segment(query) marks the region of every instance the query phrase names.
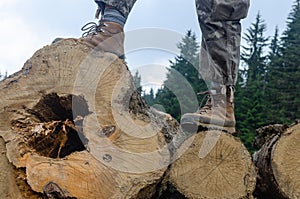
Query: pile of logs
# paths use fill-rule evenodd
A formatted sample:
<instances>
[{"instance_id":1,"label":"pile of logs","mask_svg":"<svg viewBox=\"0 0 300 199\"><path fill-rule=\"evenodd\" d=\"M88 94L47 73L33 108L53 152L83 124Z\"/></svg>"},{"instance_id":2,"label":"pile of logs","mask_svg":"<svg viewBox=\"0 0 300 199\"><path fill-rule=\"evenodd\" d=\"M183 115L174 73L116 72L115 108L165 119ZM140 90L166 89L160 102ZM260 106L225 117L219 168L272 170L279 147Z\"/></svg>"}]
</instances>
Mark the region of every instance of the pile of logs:
<instances>
[{"instance_id":1,"label":"pile of logs","mask_svg":"<svg viewBox=\"0 0 300 199\"><path fill-rule=\"evenodd\" d=\"M271 191L285 198L299 198L300 188L299 152L300 131L299 124L287 129L269 138L256 155L255 161L258 168L258 185L256 188L257 171L250 154L238 138L221 131L214 130L199 132L193 135L182 132L179 123L169 115L148 107L134 87L131 75L124 61L112 54L93 50L77 39L65 39L37 51L24 65L23 69L0 83L0 134L1 160L0 167L1 182L0 195L4 198L80 198L85 199L144 198L253 198L253 193L264 197Z\"/></svg>"},{"instance_id":2,"label":"pile of logs","mask_svg":"<svg viewBox=\"0 0 300 199\"><path fill-rule=\"evenodd\" d=\"M288 126L282 125L276 125L268 126L258 129L258 135L256 138L255 143L257 146L261 146L260 150L254 154L254 160L258 170L258 175L257 186L255 194L259 198L276 198L283 199L288 198L295 199L300 198L300 130L300 126L299 122L297 122L288 128Z\"/></svg>"}]
</instances>

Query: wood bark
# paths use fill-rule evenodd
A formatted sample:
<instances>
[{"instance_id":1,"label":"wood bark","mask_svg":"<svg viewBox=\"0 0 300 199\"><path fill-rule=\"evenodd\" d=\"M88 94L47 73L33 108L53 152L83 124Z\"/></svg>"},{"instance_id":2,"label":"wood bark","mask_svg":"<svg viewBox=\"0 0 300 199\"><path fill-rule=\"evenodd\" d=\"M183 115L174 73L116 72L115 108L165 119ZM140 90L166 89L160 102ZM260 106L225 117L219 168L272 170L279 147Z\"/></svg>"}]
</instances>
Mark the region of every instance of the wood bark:
<instances>
[{"instance_id":1,"label":"wood bark","mask_svg":"<svg viewBox=\"0 0 300 199\"><path fill-rule=\"evenodd\" d=\"M169 198L175 196L179 198L238 198L251 197L255 181L255 171L249 154L239 140L222 132L205 132L192 136L182 132L178 123L169 115L148 107L134 88L132 78L126 64L113 54L92 50L79 40L73 39L65 39L43 48L35 53L25 64L23 69L0 83L0 135L2 139L2 151L3 167L10 170L0 174L10 179L11 189L16 191L1 192L9 198L104 198ZM205 146L199 152L200 144ZM228 182L233 188L228 188Z\"/></svg>"},{"instance_id":2,"label":"wood bark","mask_svg":"<svg viewBox=\"0 0 300 199\"><path fill-rule=\"evenodd\" d=\"M259 135L263 134L268 135L266 141L258 152L254 156L255 163L258 168L258 178L257 187L254 194L259 198L289 198L293 199L300 198L300 172L299 168L300 158L299 154L300 152L300 124L296 123L290 127L278 125L269 126L259 129Z\"/></svg>"}]
</instances>

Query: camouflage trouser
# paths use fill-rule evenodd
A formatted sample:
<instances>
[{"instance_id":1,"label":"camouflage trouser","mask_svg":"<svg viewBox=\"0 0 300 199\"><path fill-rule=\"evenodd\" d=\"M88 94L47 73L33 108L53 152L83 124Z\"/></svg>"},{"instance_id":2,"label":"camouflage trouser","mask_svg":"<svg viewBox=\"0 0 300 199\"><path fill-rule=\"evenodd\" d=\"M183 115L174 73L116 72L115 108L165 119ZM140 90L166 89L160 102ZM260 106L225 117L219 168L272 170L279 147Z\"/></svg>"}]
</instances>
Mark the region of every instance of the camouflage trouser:
<instances>
[{"instance_id":1,"label":"camouflage trouser","mask_svg":"<svg viewBox=\"0 0 300 199\"><path fill-rule=\"evenodd\" d=\"M247 16L250 0L195 0L197 9L198 19L202 33L202 36L200 73L203 79L227 85L234 85L237 80L237 75L240 58L240 51L241 29L240 20ZM100 0L103 2L117 8L127 18L136 0Z\"/></svg>"}]
</instances>

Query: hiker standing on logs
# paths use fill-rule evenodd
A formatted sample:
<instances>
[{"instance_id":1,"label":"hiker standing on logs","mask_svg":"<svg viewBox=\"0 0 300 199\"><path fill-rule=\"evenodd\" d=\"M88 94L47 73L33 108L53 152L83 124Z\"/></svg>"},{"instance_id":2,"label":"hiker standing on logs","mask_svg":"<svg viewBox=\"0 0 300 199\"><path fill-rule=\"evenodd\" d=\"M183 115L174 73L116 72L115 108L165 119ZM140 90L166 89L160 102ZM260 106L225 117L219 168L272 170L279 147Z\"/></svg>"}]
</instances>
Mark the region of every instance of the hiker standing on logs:
<instances>
[{"instance_id":1,"label":"hiker standing on logs","mask_svg":"<svg viewBox=\"0 0 300 199\"><path fill-rule=\"evenodd\" d=\"M240 58L241 27L240 20L247 16L250 0L196 0L196 4L198 19L202 34L200 73L203 79L207 82L209 98L204 106L199 108L197 112L184 114L181 120L181 126L185 129L189 130L199 126L216 128L231 133L235 133L234 98L234 86L237 80L237 75ZM122 58L124 57L124 34L123 29L127 18L136 0L94 0L98 5L96 16L97 19L101 15L100 23L93 26L85 26L82 30L87 32L83 35L83 39L90 46L97 49L113 53Z\"/></svg>"}]
</instances>

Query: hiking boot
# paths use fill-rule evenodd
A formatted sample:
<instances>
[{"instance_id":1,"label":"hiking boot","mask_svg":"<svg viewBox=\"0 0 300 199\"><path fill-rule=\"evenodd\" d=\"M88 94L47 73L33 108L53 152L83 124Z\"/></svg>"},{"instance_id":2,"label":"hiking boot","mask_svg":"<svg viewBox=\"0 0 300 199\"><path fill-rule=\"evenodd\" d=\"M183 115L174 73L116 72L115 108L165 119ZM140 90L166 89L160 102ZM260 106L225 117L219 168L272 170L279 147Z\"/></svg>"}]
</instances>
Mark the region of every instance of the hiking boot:
<instances>
[{"instance_id":1,"label":"hiking boot","mask_svg":"<svg viewBox=\"0 0 300 199\"><path fill-rule=\"evenodd\" d=\"M123 58L124 58L124 34L123 27L119 24L114 22L110 22L101 20L100 21L98 25L96 23L92 22L91 22L87 24L80 30L85 31L86 31L82 36L82 40L87 43L87 45L91 47L96 50L101 50L106 52L110 52L117 55L118 57Z\"/></svg>"},{"instance_id":2,"label":"hiking boot","mask_svg":"<svg viewBox=\"0 0 300 199\"><path fill-rule=\"evenodd\" d=\"M198 130L205 129L212 129L223 130L232 134L235 134L235 125L236 123L234 113L234 100L233 87L221 85L220 89L213 90L209 90L207 93L209 97L205 105L196 112L194 113L190 113L184 114L181 120L181 126L184 131L197 133Z\"/></svg>"}]
</instances>

